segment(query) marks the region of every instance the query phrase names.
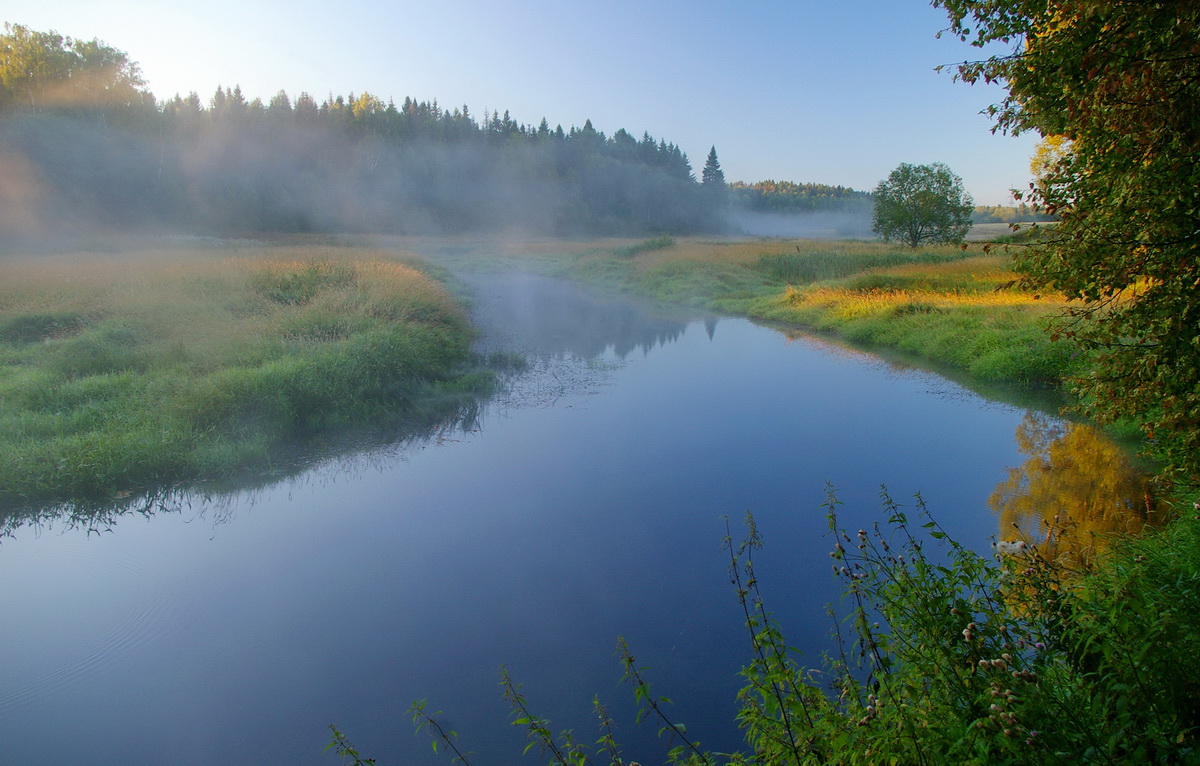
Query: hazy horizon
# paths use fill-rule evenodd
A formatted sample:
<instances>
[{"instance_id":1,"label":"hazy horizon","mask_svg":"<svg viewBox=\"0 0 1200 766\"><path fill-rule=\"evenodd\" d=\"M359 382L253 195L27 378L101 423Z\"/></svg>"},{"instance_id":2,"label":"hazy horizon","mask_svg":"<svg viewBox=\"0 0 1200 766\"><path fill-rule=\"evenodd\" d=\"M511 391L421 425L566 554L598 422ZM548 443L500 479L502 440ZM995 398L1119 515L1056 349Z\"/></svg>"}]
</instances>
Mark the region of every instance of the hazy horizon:
<instances>
[{"instance_id":1,"label":"hazy horizon","mask_svg":"<svg viewBox=\"0 0 1200 766\"><path fill-rule=\"evenodd\" d=\"M839 4L767 2L745 7L712 2L634 4L623 0L593 8L541 2L519 4L453 0L434 5L350 0L340 4L213 1L202 5L171 0L46 0L33 6L2 14L3 20L82 39L97 38L138 62L150 90L161 100L195 91L206 103L217 87L239 86L248 99L307 92L318 99L367 91L384 100L437 100L445 109L467 106L474 115L507 110L518 123L580 126L588 119L608 135L622 128L637 136L645 131L681 146L697 171L710 146L716 146L728 181L754 182L769 179L842 185L869 191L899 163L944 162L960 175L978 205L1010 204L1009 189L1027 185L1034 137L993 136L990 121L978 113L1004 94L997 86L964 86L933 67L980 56L981 51L936 33L946 26L945 14L924 2L860 0Z\"/></svg>"}]
</instances>

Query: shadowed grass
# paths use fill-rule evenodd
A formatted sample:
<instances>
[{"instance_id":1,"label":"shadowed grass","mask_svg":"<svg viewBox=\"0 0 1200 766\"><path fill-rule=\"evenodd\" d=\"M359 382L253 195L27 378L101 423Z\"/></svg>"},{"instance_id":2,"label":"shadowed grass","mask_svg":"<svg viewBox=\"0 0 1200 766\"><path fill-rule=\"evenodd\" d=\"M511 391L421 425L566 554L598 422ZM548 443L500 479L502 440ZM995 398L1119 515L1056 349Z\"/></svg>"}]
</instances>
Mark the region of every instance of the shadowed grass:
<instances>
[{"instance_id":1,"label":"shadowed grass","mask_svg":"<svg viewBox=\"0 0 1200 766\"><path fill-rule=\"evenodd\" d=\"M491 377L466 370L472 333L463 312L439 283L390 254L311 248L259 248L233 253L193 252L142 253L126 256L47 256L4 263L0 291L0 504L12 505L119 496L138 489L265 469L276 455L296 441L352 426L386 427L435 415L435 401L487 386Z\"/></svg>"}]
</instances>

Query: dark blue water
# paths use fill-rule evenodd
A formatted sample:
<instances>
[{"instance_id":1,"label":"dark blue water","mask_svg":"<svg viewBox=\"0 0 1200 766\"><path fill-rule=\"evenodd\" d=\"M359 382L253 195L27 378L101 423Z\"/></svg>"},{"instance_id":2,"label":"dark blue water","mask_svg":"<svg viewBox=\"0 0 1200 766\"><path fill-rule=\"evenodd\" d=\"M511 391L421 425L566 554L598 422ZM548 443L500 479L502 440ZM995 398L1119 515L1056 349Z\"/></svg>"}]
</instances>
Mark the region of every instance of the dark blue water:
<instances>
[{"instance_id":1,"label":"dark blue water","mask_svg":"<svg viewBox=\"0 0 1200 766\"><path fill-rule=\"evenodd\" d=\"M620 685L614 646L623 635L690 733L718 751L738 748L734 695L748 650L721 546L726 515L738 530L745 511L754 512L767 539L757 565L769 606L813 663L830 647L825 605L837 599L821 503L827 481L836 486L852 529L878 520L881 484L904 502L919 490L947 530L981 549L998 530L987 497L1022 458L1013 437L1026 411L987 401L932 374L896 370L874 358L738 320L666 315L541 278L487 275L472 278L480 321L491 327L485 345L529 351L534 366L512 391L487 406L476 428L446 431L437 439L329 461L280 486L207 501L197 496L174 512L118 518L109 531L94 533L57 524L20 530L0 547L0 764L334 764L326 725L335 722L362 752L384 763L444 763L404 715L411 701L426 697L481 765L541 761L508 722L498 671L506 665L537 712L586 742L596 739L590 700L597 694L616 717L628 760L662 761L653 725L633 726L631 690Z\"/></svg>"}]
</instances>

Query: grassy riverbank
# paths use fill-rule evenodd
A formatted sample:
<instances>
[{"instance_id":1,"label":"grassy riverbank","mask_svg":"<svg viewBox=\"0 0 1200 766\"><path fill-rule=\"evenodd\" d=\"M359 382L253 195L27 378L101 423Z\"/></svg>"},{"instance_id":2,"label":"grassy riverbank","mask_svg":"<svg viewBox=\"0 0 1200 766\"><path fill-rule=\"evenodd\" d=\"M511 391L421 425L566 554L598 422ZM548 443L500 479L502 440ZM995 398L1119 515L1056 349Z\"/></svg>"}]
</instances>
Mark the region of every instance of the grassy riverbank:
<instances>
[{"instance_id":1,"label":"grassy riverbank","mask_svg":"<svg viewBox=\"0 0 1200 766\"><path fill-rule=\"evenodd\" d=\"M461 308L437 281L391 254L312 247L251 247L240 250L203 249L6 257L0 287L0 502L11 505L116 497L177 482L265 472L292 446L353 426L391 427L431 420L453 408L460 394L488 386L490 374L466 369L472 332Z\"/></svg>"},{"instance_id":2,"label":"grassy riverbank","mask_svg":"<svg viewBox=\"0 0 1200 766\"><path fill-rule=\"evenodd\" d=\"M584 278L669 301L710 308L836 335L870 347L897 349L933 363L960 370L980 382L1052 387L1080 369L1085 360L1069 343L1052 341L1044 328L1065 306L1057 296L1026 292L1017 287L1006 256L985 254L980 244L966 248L939 246L912 250L884 243L840 241L705 241L688 239L627 255L628 246L596 250L576 256L571 272Z\"/></svg>"}]
</instances>

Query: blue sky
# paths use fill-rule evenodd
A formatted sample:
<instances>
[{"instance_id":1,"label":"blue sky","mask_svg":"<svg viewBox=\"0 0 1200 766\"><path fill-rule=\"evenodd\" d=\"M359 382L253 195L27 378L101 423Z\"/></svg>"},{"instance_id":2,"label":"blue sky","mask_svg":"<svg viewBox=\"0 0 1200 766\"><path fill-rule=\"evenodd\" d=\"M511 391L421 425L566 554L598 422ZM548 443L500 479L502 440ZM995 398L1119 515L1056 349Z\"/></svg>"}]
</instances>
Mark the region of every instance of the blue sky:
<instances>
[{"instance_id":1,"label":"blue sky","mask_svg":"<svg viewBox=\"0 0 1200 766\"><path fill-rule=\"evenodd\" d=\"M960 175L978 204L1007 204L1010 188L1026 186L1035 137L992 135L990 120L978 113L1004 95L999 87L956 83L933 67L980 56L980 51L936 33L947 25L944 13L920 0L610 0L584 3L561 0L338 0L37 0L0 0L0 19L84 39L96 37L137 60L152 91L161 98L196 90L206 102L218 85L239 85L249 98L307 91L320 100L330 95L369 92L381 98L436 100L444 107L467 105L474 114L507 109L519 122L582 125L587 118L608 135L623 127L638 137L645 131L681 146L698 171L713 144L729 180L784 180L841 184L868 191L900 163L944 162Z\"/></svg>"}]
</instances>

